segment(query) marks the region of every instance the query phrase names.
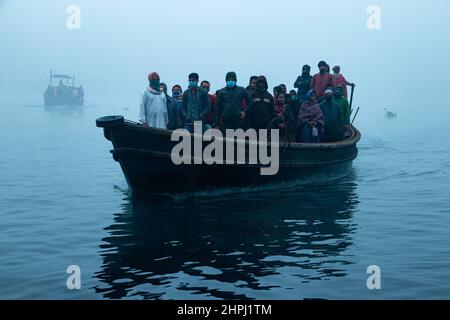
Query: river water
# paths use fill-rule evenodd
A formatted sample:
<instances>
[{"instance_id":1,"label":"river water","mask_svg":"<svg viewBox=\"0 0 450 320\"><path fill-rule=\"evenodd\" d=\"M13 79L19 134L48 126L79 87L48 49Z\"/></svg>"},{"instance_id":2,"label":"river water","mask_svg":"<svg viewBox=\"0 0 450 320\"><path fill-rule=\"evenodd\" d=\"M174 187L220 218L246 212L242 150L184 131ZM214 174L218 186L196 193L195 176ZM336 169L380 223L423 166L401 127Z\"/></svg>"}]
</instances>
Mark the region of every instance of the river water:
<instances>
[{"instance_id":1,"label":"river water","mask_svg":"<svg viewBox=\"0 0 450 320\"><path fill-rule=\"evenodd\" d=\"M276 299L328 298L333 299L437 299L450 298L450 178L449 174L450 130L448 109L433 106L433 112L442 112L442 117L428 119L416 108L400 113L396 119L385 119L382 107L366 117L363 109L355 122L363 134L353 172L348 177L328 183L293 184L277 188L258 188L234 192L221 191L192 195L181 195L168 199L134 200L128 197L126 183L118 164L114 162L109 152L111 146L95 123L96 117L120 113L135 121L137 115L136 97L91 98L85 107L44 107L39 95L0 97L0 145L2 152L0 159L0 299L220 299L227 298ZM70 264L80 266L82 289L70 291L66 288L67 268ZM381 290L367 289L367 267L377 265L381 270Z\"/></svg>"}]
</instances>

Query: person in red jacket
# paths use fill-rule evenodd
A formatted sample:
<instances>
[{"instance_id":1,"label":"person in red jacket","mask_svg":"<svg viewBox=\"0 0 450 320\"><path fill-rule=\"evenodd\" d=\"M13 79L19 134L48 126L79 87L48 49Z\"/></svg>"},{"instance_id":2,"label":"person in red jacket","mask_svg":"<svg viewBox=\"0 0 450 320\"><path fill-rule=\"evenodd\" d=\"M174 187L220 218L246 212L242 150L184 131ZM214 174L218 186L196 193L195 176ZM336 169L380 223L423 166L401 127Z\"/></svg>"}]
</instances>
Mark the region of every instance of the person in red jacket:
<instances>
[{"instance_id":1,"label":"person in red jacket","mask_svg":"<svg viewBox=\"0 0 450 320\"><path fill-rule=\"evenodd\" d=\"M320 71L319 73L313 76L311 83L311 89L315 91L317 100L325 95L325 90L329 87L335 88L334 82L334 79L332 75L328 72L329 68L328 64L324 61L320 61L318 65L318 67Z\"/></svg>"},{"instance_id":2,"label":"person in red jacket","mask_svg":"<svg viewBox=\"0 0 450 320\"><path fill-rule=\"evenodd\" d=\"M333 75L336 88L338 86L342 86L343 90L344 96L347 100L348 96L348 95L347 86L355 87L354 86L356 85L353 83L348 82L344 76L340 73L341 69L340 66L337 65L333 67Z\"/></svg>"}]
</instances>

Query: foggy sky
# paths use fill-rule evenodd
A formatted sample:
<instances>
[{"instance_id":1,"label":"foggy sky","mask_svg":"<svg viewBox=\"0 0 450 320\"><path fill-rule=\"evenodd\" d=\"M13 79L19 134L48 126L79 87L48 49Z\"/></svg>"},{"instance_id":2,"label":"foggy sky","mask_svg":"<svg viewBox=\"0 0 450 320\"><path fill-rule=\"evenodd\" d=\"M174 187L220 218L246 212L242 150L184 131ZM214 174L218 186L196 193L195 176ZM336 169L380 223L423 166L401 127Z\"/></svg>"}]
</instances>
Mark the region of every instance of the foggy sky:
<instances>
[{"instance_id":1,"label":"foggy sky","mask_svg":"<svg viewBox=\"0 0 450 320\"><path fill-rule=\"evenodd\" d=\"M358 85L355 101L371 108L389 103L395 104L413 97L434 96L440 102L440 97L448 97L450 78L450 2L446 0L423 1L359 0L324 0L314 1L280 0L275 1L243 0L154 0L148 1L62 0L0 0L0 94L17 94L25 91L41 95L47 85L49 69L62 73L74 74L86 89L86 94L110 94L137 95L147 86L147 73L157 70L170 87L178 82L186 89L188 72L198 72L201 79L211 80L213 91L224 86L226 72L232 70L238 72L238 84L247 86L249 76L263 74L268 77L270 87L285 82L290 90L304 63L310 64L316 73L318 61L324 59L331 65L340 64L344 75ZM81 7L81 30L71 31L66 28L66 7L74 3ZM382 29L378 31L367 30L367 9L370 4L380 5L382 12Z\"/></svg>"}]
</instances>

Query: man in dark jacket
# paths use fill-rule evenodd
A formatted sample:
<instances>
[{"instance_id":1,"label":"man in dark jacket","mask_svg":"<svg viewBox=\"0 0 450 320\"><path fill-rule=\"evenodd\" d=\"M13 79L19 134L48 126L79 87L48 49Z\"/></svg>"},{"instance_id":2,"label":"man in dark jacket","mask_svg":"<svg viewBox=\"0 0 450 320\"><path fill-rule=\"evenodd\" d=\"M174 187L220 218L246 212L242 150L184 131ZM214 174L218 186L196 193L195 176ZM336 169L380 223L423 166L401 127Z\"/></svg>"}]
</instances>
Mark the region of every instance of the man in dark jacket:
<instances>
[{"instance_id":1,"label":"man in dark jacket","mask_svg":"<svg viewBox=\"0 0 450 320\"><path fill-rule=\"evenodd\" d=\"M217 111L216 108L216 96L215 94L213 95L209 93L210 91L210 82L206 80L205 80L201 82L201 88L207 92L210 102L210 110L207 117L205 125L207 126L207 130L213 127L216 116Z\"/></svg>"},{"instance_id":2,"label":"man in dark jacket","mask_svg":"<svg viewBox=\"0 0 450 320\"><path fill-rule=\"evenodd\" d=\"M182 113L183 99L183 93L182 89L180 85L176 85L172 87L172 97L168 105L168 116L169 120L168 129L173 130L184 128L184 122Z\"/></svg>"},{"instance_id":3,"label":"man in dark jacket","mask_svg":"<svg viewBox=\"0 0 450 320\"><path fill-rule=\"evenodd\" d=\"M253 93L251 97L252 102L246 111L244 122L244 126L247 130L251 128L256 130L263 129L267 129L271 122L276 116L274 104L274 99L272 95L268 92L268 86L266 78L263 76L259 76L257 79L256 89Z\"/></svg>"},{"instance_id":4,"label":"man in dark jacket","mask_svg":"<svg viewBox=\"0 0 450 320\"><path fill-rule=\"evenodd\" d=\"M199 75L196 73L191 73L189 76L189 87L183 94L183 103L182 108L183 114L183 118L186 119L185 128L191 132L193 132L194 128L193 126L195 121L206 121L206 119L210 110L210 102L209 97L206 91L202 89L198 86L199 79Z\"/></svg>"},{"instance_id":5,"label":"man in dark jacket","mask_svg":"<svg viewBox=\"0 0 450 320\"><path fill-rule=\"evenodd\" d=\"M256 76L251 76L249 81L249 85L246 88L247 93L250 98L254 91L256 91L256 84L258 77Z\"/></svg>"},{"instance_id":6,"label":"man in dark jacket","mask_svg":"<svg viewBox=\"0 0 450 320\"><path fill-rule=\"evenodd\" d=\"M246 91L243 87L237 86L237 77L235 72L228 72L226 76L226 86L218 92L216 103L217 113L217 121L222 129L222 130L231 129L236 129L241 128L241 123L245 115L243 104L244 102L246 107L251 104L251 100Z\"/></svg>"},{"instance_id":7,"label":"man in dark jacket","mask_svg":"<svg viewBox=\"0 0 450 320\"><path fill-rule=\"evenodd\" d=\"M329 87L325 92L325 100L318 104L323 114L324 118L325 125L324 132L324 138L325 142L333 142L341 140L339 127L340 117L340 112L339 107L336 103L333 98L333 90Z\"/></svg>"},{"instance_id":8,"label":"man in dark jacket","mask_svg":"<svg viewBox=\"0 0 450 320\"><path fill-rule=\"evenodd\" d=\"M172 96L171 98L169 94L168 96L168 88L166 83L161 83L160 85L161 91L163 91L165 96L166 96L167 105L169 105L172 99Z\"/></svg>"},{"instance_id":9,"label":"man in dark jacket","mask_svg":"<svg viewBox=\"0 0 450 320\"><path fill-rule=\"evenodd\" d=\"M312 68L308 65L304 65L302 69L302 75L300 75L297 79L294 84L294 87L298 89L298 100L300 105L304 102L306 101L306 95L310 89L312 77L310 73L311 69Z\"/></svg>"}]
</instances>

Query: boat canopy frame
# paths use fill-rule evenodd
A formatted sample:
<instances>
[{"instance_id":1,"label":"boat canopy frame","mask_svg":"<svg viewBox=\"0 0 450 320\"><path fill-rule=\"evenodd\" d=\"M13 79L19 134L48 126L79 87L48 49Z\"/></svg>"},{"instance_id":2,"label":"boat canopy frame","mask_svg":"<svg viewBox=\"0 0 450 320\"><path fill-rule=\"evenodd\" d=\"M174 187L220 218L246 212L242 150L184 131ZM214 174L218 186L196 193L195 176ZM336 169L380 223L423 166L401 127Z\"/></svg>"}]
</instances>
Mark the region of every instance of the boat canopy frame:
<instances>
[{"instance_id":1,"label":"boat canopy frame","mask_svg":"<svg viewBox=\"0 0 450 320\"><path fill-rule=\"evenodd\" d=\"M49 85L52 86L52 83L53 79L57 79L66 80L66 84L69 84L69 81L72 80L72 87L75 87L75 76L71 76L60 74L53 74L53 72L54 71L50 70L50 81Z\"/></svg>"}]
</instances>

